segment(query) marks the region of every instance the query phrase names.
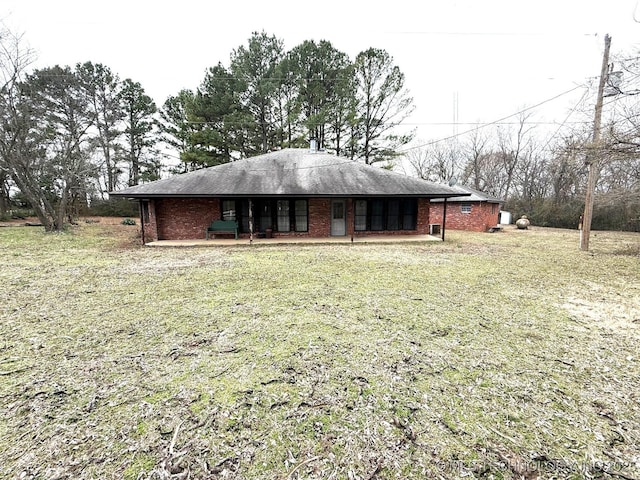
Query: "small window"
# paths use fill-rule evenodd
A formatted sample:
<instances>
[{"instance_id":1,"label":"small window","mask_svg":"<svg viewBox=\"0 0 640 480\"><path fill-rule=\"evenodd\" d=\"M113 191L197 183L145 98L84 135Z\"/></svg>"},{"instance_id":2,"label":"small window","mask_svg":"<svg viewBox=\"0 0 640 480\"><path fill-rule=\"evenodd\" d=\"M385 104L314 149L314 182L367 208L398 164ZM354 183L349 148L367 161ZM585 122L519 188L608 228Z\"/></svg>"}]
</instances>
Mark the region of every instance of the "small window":
<instances>
[{"instance_id":1,"label":"small window","mask_svg":"<svg viewBox=\"0 0 640 480\"><path fill-rule=\"evenodd\" d=\"M268 229L272 229L273 225L271 201L266 200L262 202L256 202L256 219L257 221L256 230L260 232L264 232Z\"/></svg>"},{"instance_id":2,"label":"small window","mask_svg":"<svg viewBox=\"0 0 640 480\"><path fill-rule=\"evenodd\" d=\"M244 199L242 200L238 200L240 203L239 218L240 216L239 223L240 231L244 233L250 233L249 220L249 200Z\"/></svg>"},{"instance_id":3,"label":"small window","mask_svg":"<svg viewBox=\"0 0 640 480\"><path fill-rule=\"evenodd\" d=\"M406 199L403 203L403 218L402 229L407 230L415 230L417 225L417 201L414 199Z\"/></svg>"},{"instance_id":4,"label":"small window","mask_svg":"<svg viewBox=\"0 0 640 480\"><path fill-rule=\"evenodd\" d=\"M236 221L236 208L234 200L222 200L222 220L231 220Z\"/></svg>"},{"instance_id":5,"label":"small window","mask_svg":"<svg viewBox=\"0 0 640 480\"><path fill-rule=\"evenodd\" d=\"M307 200L295 200L295 206L294 204L295 212L295 231L300 232L304 232L308 231L308 215Z\"/></svg>"},{"instance_id":6,"label":"small window","mask_svg":"<svg viewBox=\"0 0 640 480\"><path fill-rule=\"evenodd\" d=\"M472 206L471 203L462 203L461 206L461 213L466 214L470 214L472 210Z\"/></svg>"},{"instance_id":7,"label":"small window","mask_svg":"<svg viewBox=\"0 0 640 480\"><path fill-rule=\"evenodd\" d=\"M380 199L376 199L371 201L371 219L370 219L372 231L380 231L384 229L384 201Z\"/></svg>"},{"instance_id":8,"label":"small window","mask_svg":"<svg viewBox=\"0 0 640 480\"><path fill-rule=\"evenodd\" d=\"M367 200L355 200L355 231L365 231L367 228Z\"/></svg>"},{"instance_id":9,"label":"small window","mask_svg":"<svg viewBox=\"0 0 640 480\"><path fill-rule=\"evenodd\" d=\"M277 200L277 232L290 232L290 205L289 200Z\"/></svg>"},{"instance_id":10,"label":"small window","mask_svg":"<svg viewBox=\"0 0 640 480\"><path fill-rule=\"evenodd\" d=\"M388 200L387 207L387 230L400 230L400 201L396 199Z\"/></svg>"}]
</instances>

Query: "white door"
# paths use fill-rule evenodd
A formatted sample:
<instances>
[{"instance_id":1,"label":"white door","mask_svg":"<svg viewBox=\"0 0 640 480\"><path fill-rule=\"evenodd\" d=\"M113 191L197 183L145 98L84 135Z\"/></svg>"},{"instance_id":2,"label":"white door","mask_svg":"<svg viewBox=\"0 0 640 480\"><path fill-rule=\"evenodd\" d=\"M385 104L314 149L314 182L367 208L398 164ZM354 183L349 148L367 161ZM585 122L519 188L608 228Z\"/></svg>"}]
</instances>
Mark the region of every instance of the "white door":
<instances>
[{"instance_id":1,"label":"white door","mask_svg":"<svg viewBox=\"0 0 640 480\"><path fill-rule=\"evenodd\" d=\"M332 200L331 209L331 236L346 236L346 203L344 199L339 200Z\"/></svg>"}]
</instances>

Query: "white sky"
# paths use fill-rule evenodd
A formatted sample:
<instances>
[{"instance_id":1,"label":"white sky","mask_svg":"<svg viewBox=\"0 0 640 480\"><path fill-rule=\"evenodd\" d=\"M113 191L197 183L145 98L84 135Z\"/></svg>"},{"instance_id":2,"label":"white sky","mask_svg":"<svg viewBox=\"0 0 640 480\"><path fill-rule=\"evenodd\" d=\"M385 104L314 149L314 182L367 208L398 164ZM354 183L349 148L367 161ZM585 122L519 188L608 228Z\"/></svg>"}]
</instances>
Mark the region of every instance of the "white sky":
<instances>
[{"instance_id":1,"label":"white sky","mask_svg":"<svg viewBox=\"0 0 640 480\"><path fill-rule=\"evenodd\" d=\"M599 75L605 32L612 36L612 54L637 55L640 38L640 0L438 0L351 0L312 2L282 0L180 1L155 2L138 0L99 2L88 0L3 0L0 6L0 18L23 37L40 55L36 66L71 65L86 61L105 64L121 77L138 81L159 105L183 88L196 89L208 68L221 62L228 67L231 50L245 44L253 31L263 31L283 39L287 51L307 39L327 40L351 57L370 46L387 50L406 76L407 86L415 99L416 110L409 122L418 127L418 138L429 140L453 134L454 94L458 97L457 118L459 122L490 122L560 94ZM562 121L584 91L580 90L536 109L537 121ZM459 125L457 131L467 130L469 125Z\"/></svg>"}]
</instances>

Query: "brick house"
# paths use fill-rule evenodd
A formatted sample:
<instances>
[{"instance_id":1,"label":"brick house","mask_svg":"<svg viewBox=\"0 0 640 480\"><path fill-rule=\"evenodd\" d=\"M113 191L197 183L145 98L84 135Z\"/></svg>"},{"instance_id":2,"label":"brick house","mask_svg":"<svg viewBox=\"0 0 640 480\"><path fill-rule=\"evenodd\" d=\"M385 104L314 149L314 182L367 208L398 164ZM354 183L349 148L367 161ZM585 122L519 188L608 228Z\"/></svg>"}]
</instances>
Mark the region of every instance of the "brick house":
<instances>
[{"instance_id":1,"label":"brick house","mask_svg":"<svg viewBox=\"0 0 640 480\"><path fill-rule=\"evenodd\" d=\"M450 188L462 194L466 194L466 197L454 197L447 199L435 199L431 201L430 219L431 225L439 225L443 223L443 212L446 205L446 219L447 227L451 229L484 232L488 231L499 224L499 214L503 200L488 195L468 187L456 185Z\"/></svg>"},{"instance_id":2,"label":"brick house","mask_svg":"<svg viewBox=\"0 0 640 480\"><path fill-rule=\"evenodd\" d=\"M432 198L447 198L461 194L451 188L389 171L319 151L290 148L207 168L110 193L110 195L137 199L140 203L143 243L159 240L184 240L205 238L205 231L213 220L235 220L238 224L240 236L246 239L258 235L316 237L343 236L362 236L374 234L429 234L429 203Z\"/></svg>"}]
</instances>

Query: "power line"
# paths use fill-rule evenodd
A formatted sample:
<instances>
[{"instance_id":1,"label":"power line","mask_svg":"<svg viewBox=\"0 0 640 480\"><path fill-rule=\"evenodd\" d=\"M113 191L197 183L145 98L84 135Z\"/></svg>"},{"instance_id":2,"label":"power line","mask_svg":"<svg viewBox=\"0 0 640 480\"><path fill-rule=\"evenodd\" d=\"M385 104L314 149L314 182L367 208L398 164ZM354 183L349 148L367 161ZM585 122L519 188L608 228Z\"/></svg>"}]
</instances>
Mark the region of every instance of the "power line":
<instances>
[{"instance_id":1,"label":"power line","mask_svg":"<svg viewBox=\"0 0 640 480\"><path fill-rule=\"evenodd\" d=\"M400 151L399 153L405 153L409 151L439 143L448 140L462 136L492 125L496 125L510 118L541 106L555 100L580 88L586 87L586 85L582 84L571 89L531 106L504 117L498 119L494 121L480 125L475 128L470 129L460 133L414 146Z\"/></svg>"},{"instance_id":2,"label":"power line","mask_svg":"<svg viewBox=\"0 0 640 480\"><path fill-rule=\"evenodd\" d=\"M564 125L567 124L567 121L570 117L585 100L590 90L586 89L583 95L580 99L565 118L565 119L551 136L546 143L540 150L543 150L547 148L551 142L556 136ZM575 123L579 123L586 124L591 122L572 122Z\"/></svg>"}]
</instances>

